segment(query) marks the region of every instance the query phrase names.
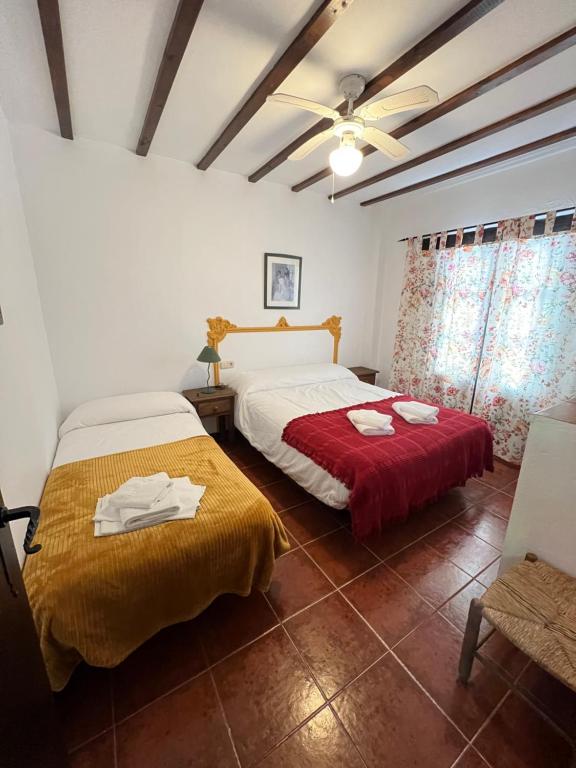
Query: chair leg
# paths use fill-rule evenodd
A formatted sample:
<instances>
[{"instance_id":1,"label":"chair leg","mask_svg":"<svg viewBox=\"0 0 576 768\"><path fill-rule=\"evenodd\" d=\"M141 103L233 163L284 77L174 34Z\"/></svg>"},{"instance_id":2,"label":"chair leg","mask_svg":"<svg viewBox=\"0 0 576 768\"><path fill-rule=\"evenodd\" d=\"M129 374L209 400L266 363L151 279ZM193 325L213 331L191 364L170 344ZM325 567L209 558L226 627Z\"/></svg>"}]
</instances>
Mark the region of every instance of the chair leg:
<instances>
[{"instance_id":1,"label":"chair leg","mask_svg":"<svg viewBox=\"0 0 576 768\"><path fill-rule=\"evenodd\" d=\"M479 634L483 613L483 606L480 600L475 598L471 600L466 628L463 640L459 665L459 670L458 679L465 684L468 682L471 672L474 659L474 655L477 647Z\"/></svg>"}]
</instances>

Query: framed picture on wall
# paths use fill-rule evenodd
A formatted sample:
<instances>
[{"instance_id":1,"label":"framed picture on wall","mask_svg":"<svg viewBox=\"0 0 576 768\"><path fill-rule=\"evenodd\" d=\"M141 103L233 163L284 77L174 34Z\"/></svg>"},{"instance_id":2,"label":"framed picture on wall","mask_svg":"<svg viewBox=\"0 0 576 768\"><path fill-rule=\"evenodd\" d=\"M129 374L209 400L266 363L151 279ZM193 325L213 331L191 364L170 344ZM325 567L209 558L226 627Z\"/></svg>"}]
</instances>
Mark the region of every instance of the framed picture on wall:
<instances>
[{"instance_id":1,"label":"framed picture on wall","mask_svg":"<svg viewBox=\"0 0 576 768\"><path fill-rule=\"evenodd\" d=\"M280 254L266 253L264 267L264 308L277 309L300 309L302 257Z\"/></svg>"}]
</instances>

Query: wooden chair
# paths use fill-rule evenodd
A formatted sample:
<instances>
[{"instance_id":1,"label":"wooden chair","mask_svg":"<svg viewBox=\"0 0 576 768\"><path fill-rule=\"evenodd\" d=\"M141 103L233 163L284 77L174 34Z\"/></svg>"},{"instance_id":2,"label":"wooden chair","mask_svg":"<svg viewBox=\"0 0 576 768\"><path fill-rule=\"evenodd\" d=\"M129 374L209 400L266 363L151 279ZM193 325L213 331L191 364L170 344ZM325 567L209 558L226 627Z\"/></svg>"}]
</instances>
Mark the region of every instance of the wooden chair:
<instances>
[{"instance_id":1,"label":"wooden chair","mask_svg":"<svg viewBox=\"0 0 576 768\"><path fill-rule=\"evenodd\" d=\"M526 691L520 691L514 682L503 674L494 662L479 653L489 634L479 645L478 641L482 619L486 620L492 627L492 633L496 629L537 664L576 693L576 579L552 567L532 554L528 554L524 560L500 576L487 590L482 597L471 601L465 634L463 640L459 668L459 680L464 684L468 683L475 658L479 659L533 706L534 702ZM574 734L564 732L553 720L544 713L547 720L569 740L575 752L572 765L576 768L576 743ZM538 709L542 713L542 706L538 703Z\"/></svg>"}]
</instances>

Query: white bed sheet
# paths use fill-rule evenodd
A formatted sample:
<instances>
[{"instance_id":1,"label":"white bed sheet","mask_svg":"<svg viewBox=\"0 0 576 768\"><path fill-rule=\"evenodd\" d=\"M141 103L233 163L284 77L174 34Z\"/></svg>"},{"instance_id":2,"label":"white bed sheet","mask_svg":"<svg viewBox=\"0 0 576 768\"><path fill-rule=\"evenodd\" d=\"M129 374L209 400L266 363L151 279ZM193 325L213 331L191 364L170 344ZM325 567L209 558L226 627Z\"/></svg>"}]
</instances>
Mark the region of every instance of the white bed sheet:
<instances>
[{"instance_id":1,"label":"white bed sheet","mask_svg":"<svg viewBox=\"0 0 576 768\"><path fill-rule=\"evenodd\" d=\"M121 421L74 429L63 436L58 445L52 468L68 463L162 444L208 434L195 412L186 412Z\"/></svg>"},{"instance_id":2,"label":"white bed sheet","mask_svg":"<svg viewBox=\"0 0 576 768\"><path fill-rule=\"evenodd\" d=\"M236 425L252 445L268 459L318 499L334 508L343 509L348 505L349 491L342 483L303 454L282 441L282 432L287 423L296 417L384 399L395 396L399 393L361 382L354 377L332 381L251 392L237 397L235 419Z\"/></svg>"}]
</instances>

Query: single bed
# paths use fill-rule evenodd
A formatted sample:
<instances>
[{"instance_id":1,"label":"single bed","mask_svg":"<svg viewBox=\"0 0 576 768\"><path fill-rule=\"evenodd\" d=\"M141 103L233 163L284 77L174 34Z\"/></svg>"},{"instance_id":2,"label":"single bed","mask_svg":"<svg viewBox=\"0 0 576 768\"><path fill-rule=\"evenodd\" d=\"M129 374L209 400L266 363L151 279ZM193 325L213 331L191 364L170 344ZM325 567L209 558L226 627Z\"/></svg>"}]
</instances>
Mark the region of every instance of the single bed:
<instances>
[{"instance_id":1,"label":"single bed","mask_svg":"<svg viewBox=\"0 0 576 768\"><path fill-rule=\"evenodd\" d=\"M361 382L350 370L335 364L293 366L242 372L228 378L228 383L237 390L235 421L237 426L253 446L319 500L335 508L350 508L353 530L360 538L380 531L384 524L405 517L410 510L436 498L442 493L492 467L492 442L490 430L484 420L449 409L440 409L439 425L408 425L394 413L396 434L390 437L360 437L344 415L350 406L373 403L373 407L385 413L392 409L386 402L407 399L398 393ZM329 445L339 451L335 457L328 455ZM319 419L317 414L331 414L329 418ZM359 488L367 479L373 484Z\"/></svg>"},{"instance_id":2,"label":"single bed","mask_svg":"<svg viewBox=\"0 0 576 768\"><path fill-rule=\"evenodd\" d=\"M35 539L43 548L26 561L24 578L53 690L63 689L74 668L82 659L94 666L113 667L163 627L193 618L222 593L248 594L254 589L268 589L275 559L290 548L282 524L268 502L207 434L191 404L177 393L143 393L93 401L77 408L63 423L54 463L41 499L41 520ZM188 475L193 483L207 485L196 519L175 521L107 538L95 538L93 518L97 498L111 492L131 476L152 474L164 470L172 477Z\"/></svg>"}]
</instances>

